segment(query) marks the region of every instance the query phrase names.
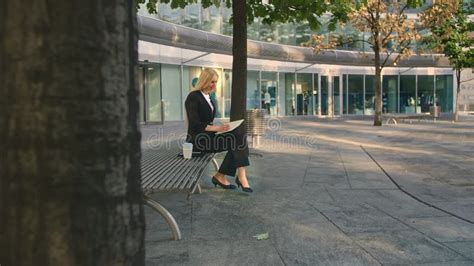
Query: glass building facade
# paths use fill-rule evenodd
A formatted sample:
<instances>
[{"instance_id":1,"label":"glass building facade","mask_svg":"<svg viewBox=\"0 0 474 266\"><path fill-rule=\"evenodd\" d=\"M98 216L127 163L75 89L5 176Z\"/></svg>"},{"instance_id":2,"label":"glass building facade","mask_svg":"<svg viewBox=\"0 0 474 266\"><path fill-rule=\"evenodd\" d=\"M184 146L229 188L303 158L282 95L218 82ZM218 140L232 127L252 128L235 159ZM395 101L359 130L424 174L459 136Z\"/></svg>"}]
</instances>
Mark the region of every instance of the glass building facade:
<instances>
[{"instance_id":1,"label":"glass building facade","mask_svg":"<svg viewBox=\"0 0 474 266\"><path fill-rule=\"evenodd\" d=\"M316 33L321 35L325 35L328 39L334 37L340 40L341 45L336 48L340 49L358 51L369 51L372 49L364 41L354 42L348 42L349 39L356 40L368 40L369 34L357 31L348 23L341 23L337 25L335 30L329 31L327 26L330 19L330 15L324 14L319 19L321 23L320 29L316 32L312 31L307 22L291 23L281 23L269 25L263 24L259 18L256 18L253 23L248 25L247 34L248 39L265 42L299 46L309 41L312 34ZM157 3L157 14L148 14L144 6L139 9L139 14L156 18L168 22L208 32L232 36L232 26L229 22L232 12L231 8L226 8L224 4L219 7L211 6L207 8L202 8L200 0L195 3L189 5L182 9L172 9L169 4ZM413 15L431 5L433 0L424 0L422 6L417 9L410 9L406 12Z\"/></svg>"},{"instance_id":2,"label":"glass building facade","mask_svg":"<svg viewBox=\"0 0 474 266\"><path fill-rule=\"evenodd\" d=\"M374 78L373 74L341 74L312 73L278 72L249 70L247 77L247 109L267 109L264 102L265 93L269 92L271 100L268 115L273 116L308 116L373 115L375 107L375 99ZM140 62L138 74L140 90L140 122L159 123L165 121L177 121L184 120L184 102L192 87L192 80L198 77L202 69L209 66L187 66L159 63ZM430 107L436 105L441 107L442 112L453 112L453 76L445 74L435 75L414 75L384 75L382 85L382 112L387 113L403 113L412 114L429 112ZM212 95L217 107L216 118L228 118L230 114L230 106L232 69L214 68L219 75L216 92Z\"/></svg>"},{"instance_id":3,"label":"glass building facade","mask_svg":"<svg viewBox=\"0 0 474 266\"><path fill-rule=\"evenodd\" d=\"M246 109L266 109L268 116L314 116L373 115L375 110L375 80L373 66L351 66L337 65L338 56L333 64L318 64L318 62L291 62L284 59L272 60L248 58ZM203 68L214 68L220 76L216 90L211 96L216 104L216 118L228 118L230 114L232 85L232 57L223 53L206 51L205 46L199 51L199 45L194 44L193 48L179 48L173 45L181 39L173 27L173 34L166 41L143 40L139 41L139 59L138 77L140 89L140 122L145 123L161 123L165 121L179 121L185 119L184 101L192 88L193 79L197 79ZM429 112L432 105L440 106L442 112L453 112L455 91L452 68L432 67L388 67L384 69L382 80L382 112L416 114ZM147 14L145 7L139 10L139 15L154 18L206 32L222 34L228 36L232 35L232 26L227 22L231 15L231 10L222 6L218 8L212 7L204 9L199 2L182 9L172 9L166 4L158 4L158 14L154 15ZM256 21L248 27L248 39L278 44L281 50L286 50L279 44L298 45L308 40L313 33L306 24L287 24L265 25ZM367 39L366 34L355 31L349 24L331 33L342 36L351 36L357 39ZM369 47L346 44L338 49L358 51L369 51ZM328 33L323 16L320 34ZM270 97L270 103L266 105L265 100L267 93ZM213 38L225 37L216 34ZM211 47L216 51L220 47Z\"/></svg>"}]
</instances>

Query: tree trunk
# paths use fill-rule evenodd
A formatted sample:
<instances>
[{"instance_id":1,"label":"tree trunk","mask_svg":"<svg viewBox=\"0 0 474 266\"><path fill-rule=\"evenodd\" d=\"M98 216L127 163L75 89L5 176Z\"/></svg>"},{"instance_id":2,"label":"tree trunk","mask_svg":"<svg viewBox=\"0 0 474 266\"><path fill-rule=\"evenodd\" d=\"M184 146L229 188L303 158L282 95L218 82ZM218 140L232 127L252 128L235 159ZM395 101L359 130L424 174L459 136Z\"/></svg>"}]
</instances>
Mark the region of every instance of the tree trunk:
<instances>
[{"instance_id":1,"label":"tree trunk","mask_svg":"<svg viewBox=\"0 0 474 266\"><path fill-rule=\"evenodd\" d=\"M382 81L381 74L382 70L380 66L380 54L376 52L375 53L375 104L374 125L375 126L382 126L382 102L381 93L382 87L381 85Z\"/></svg>"},{"instance_id":2,"label":"tree trunk","mask_svg":"<svg viewBox=\"0 0 474 266\"><path fill-rule=\"evenodd\" d=\"M455 110L454 115L454 121L457 122L459 118L459 101L460 95L461 89L460 91L461 79L461 74L462 70L460 69L456 69L455 72L456 70L457 86L457 91L454 110Z\"/></svg>"},{"instance_id":3,"label":"tree trunk","mask_svg":"<svg viewBox=\"0 0 474 266\"><path fill-rule=\"evenodd\" d=\"M232 4L233 18L233 54L232 77L232 91L231 96L230 121L244 119L246 114L246 96L247 90L246 86L247 78L247 31L246 8L246 1L236 1L234 0Z\"/></svg>"},{"instance_id":4,"label":"tree trunk","mask_svg":"<svg viewBox=\"0 0 474 266\"><path fill-rule=\"evenodd\" d=\"M5 0L0 2L0 152L0 265L144 265L144 219L139 167L140 149L140 133L137 121L138 105L135 72L137 57L137 35L134 2L122 0L97 1L93 0L75 1L47 1Z\"/></svg>"}]
</instances>

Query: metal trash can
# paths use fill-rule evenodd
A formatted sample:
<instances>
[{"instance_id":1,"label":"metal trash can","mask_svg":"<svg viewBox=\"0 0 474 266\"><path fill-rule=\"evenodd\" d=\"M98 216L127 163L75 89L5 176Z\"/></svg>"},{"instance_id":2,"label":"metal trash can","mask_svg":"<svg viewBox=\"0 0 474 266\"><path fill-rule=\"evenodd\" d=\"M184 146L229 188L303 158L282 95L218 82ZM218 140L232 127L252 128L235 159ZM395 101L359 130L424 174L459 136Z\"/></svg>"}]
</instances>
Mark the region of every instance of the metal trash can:
<instances>
[{"instance_id":1,"label":"metal trash can","mask_svg":"<svg viewBox=\"0 0 474 266\"><path fill-rule=\"evenodd\" d=\"M430 115L434 118L436 118L440 116L441 109L440 106L431 106L430 109Z\"/></svg>"},{"instance_id":2,"label":"metal trash can","mask_svg":"<svg viewBox=\"0 0 474 266\"><path fill-rule=\"evenodd\" d=\"M250 109L252 110L247 110L246 115L246 122L247 134L252 137L252 147L258 147L260 142L260 137L264 135L265 133L265 129L266 125L265 118L266 110L264 109Z\"/></svg>"}]
</instances>

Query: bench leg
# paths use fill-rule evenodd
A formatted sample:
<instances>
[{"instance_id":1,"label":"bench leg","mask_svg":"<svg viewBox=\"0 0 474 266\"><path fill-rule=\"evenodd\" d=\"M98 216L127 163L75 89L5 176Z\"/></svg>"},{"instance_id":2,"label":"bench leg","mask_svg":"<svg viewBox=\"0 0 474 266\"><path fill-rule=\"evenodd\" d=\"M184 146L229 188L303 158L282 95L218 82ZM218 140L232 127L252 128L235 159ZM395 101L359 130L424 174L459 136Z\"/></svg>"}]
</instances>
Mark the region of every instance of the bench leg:
<instances>
[{"instance_id":1,"label":"bench leg","mask_svg":"<svg viewBox=\"0 0 474 266\"><path fill-rule=\"evenodd\" d=\"M212 160L213 166L214 164L215 171L218 171L219 169L219 165L214 157Z\"/></svg>"},{"instance_id":2,"label":"bench leg","mask_svg":"<svg viewBox=\"0 0 474 266\"><path fill-rule=\"evenodd\" d=\"M391 121L394 125L397 125L397 120L394 118L389 118L386 123L386 124L390 124Z\"/></svg>"},{"instance_id":3,"label":"bench leg","mask_svg":"<svg viewBox=\"0 0 474 266\"><path fill-rule=\"evenodd\" d=\"M201 188L199 184L197 184L188 194L187 198L189 201L191 197L192 195L192 194L196 193L200 194L202 193ZM197 188L197 193L196 191Z\"/></svg>"},{"instance_id":4,"label":"bench leg","mask_svg":"<svg viewBox=\"0 0 474 266\"><path fill-rule=\"evenodd\" d=\"M199 184L197 184L197 194L201 194L202 192L201 188Z\"/></svg>"},{"instance_id":5,"label":"bench leg","mask_svg":"<svg viewBox=\"0 0 474 266\"><path fill-rule=\"evenodd\" d=\"M146 205L155 210L164 218L170 227L172 231L174 240L180 240L181 238L181 233L179 227L174 218L168 211L167 209L154 200L147 196L144 196L143 198Z\"/></svg>"}]
</instances>

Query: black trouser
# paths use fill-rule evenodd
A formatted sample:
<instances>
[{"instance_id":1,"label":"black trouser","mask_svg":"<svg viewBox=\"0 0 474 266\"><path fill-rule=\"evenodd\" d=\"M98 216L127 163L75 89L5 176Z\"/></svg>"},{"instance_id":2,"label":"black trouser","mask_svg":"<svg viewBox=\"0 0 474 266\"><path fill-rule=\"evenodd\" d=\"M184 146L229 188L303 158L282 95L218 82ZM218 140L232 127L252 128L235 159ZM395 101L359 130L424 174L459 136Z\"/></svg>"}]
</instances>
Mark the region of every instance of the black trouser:
<instances>
[{"instance_id":1,"label":"black trouser","mask_svg":"<svg viewBox=\"0 0 474 266\"><path fill-rule=\"evenodd\" d=\"M245 125L243 124L230 132L216 135L215 133L206 133L197 135L193 144L194 146L194 150L204 152L219 152L228 151L219 169L220 173L231 176L235 176L237 168L250 165L249 160L249 150L247 142L247 137L245 133Z\"/></svg>"}]
</instances>

